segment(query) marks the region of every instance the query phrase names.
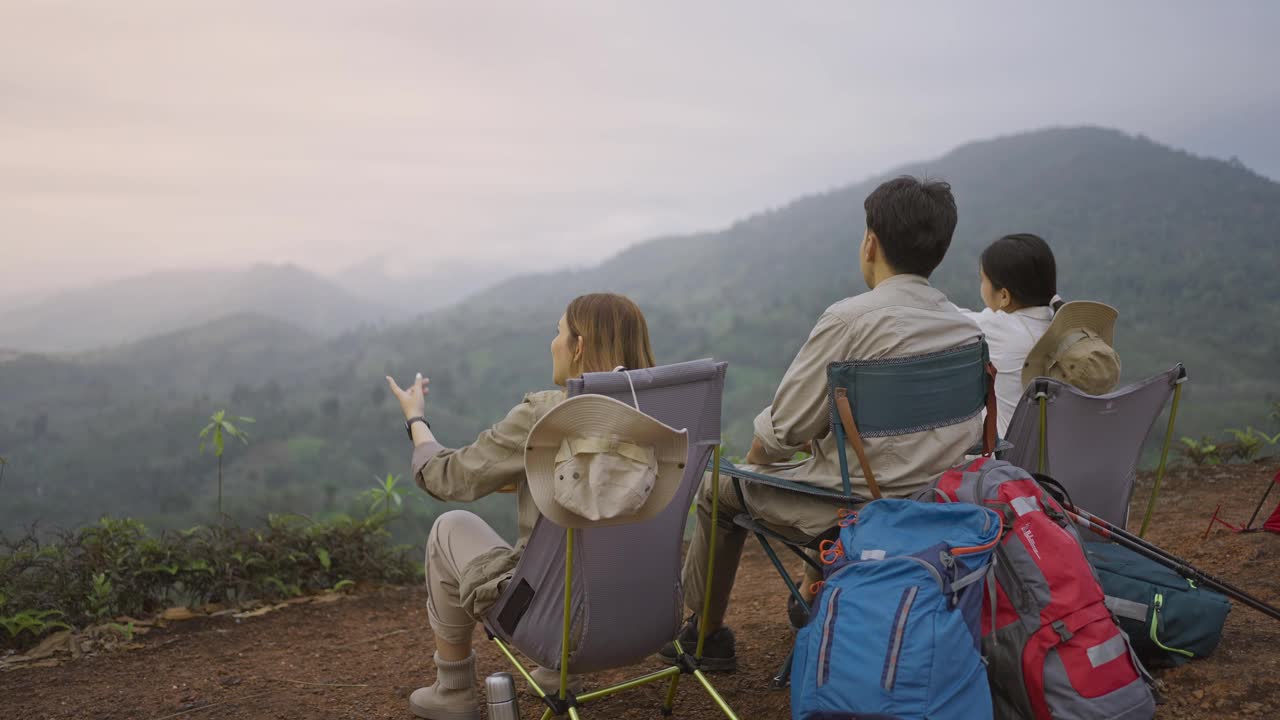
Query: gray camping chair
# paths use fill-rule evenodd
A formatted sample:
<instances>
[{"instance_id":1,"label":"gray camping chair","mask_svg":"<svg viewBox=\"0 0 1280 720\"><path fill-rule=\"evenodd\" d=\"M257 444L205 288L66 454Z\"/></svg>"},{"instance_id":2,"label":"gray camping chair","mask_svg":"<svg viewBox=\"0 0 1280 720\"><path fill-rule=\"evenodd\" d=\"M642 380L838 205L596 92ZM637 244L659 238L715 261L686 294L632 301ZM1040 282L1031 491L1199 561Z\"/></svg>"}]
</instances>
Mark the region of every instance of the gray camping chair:
<instances>
[{"instance_id":1,"label":"gray camping chair","mask_svg":"<svg viewBox=\"0 0 1280 720\"><path fill-rule=\"evenodd\" d=\"M663 712L670 714L680 674L693 673L728 718L737 718L694 663L668 668L613 686L576 696L567 689L567 675L624 667L652 657L677 634L682 618L682 595L680 591L681 551L689 510L708 463L719 457L721 402L727 364L707 359L626 372L590 373L568 382L568 395L602 394L633 405L665 424L688 432L689 453L680 487L667 507L652 520L620 525L567 529L540 517L510 581L483 621L490 636L547 706L542 717L578 717L577 705L648 683L670 680ZM544 694L512 652L513 647L538 664L561 671L560 693L554 697Z\"/></svg>"},{"instance_id":2,"label":"gray camping chair","mask_svg":"<svg viewBox=\"0 0 1280 720\"><path fill-rule=\"evenodd\" d=\"M1182 385L1188 378L1181 363L1167 371L1105 395L1091 396L1066 383L1043 377L1034 379L1026 389L1012 417L1006 436L1015 446L999 456L1028 471L1049 474L1068 491L1073 502L1117 527L1126 527L1142 446L1155 422L1172 397L1170 414L1154 485L1139 533L1145 535L1163 478L1176 420Z\"/></svg>"}]
</instances>

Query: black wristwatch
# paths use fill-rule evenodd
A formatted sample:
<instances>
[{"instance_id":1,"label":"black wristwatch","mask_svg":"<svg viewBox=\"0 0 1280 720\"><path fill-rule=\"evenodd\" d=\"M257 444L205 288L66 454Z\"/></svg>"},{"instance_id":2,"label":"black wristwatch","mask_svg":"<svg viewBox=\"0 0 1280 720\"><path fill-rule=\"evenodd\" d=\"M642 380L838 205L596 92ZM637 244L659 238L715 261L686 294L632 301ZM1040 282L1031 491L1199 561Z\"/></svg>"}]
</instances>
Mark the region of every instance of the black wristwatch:
<instances>
[{"instance_id":1,"label":"black wristwatch","mask_svg":"<svg viewBox=\"0 0 1280 720\"><path fill-rule=\"evenodd\" d=\"M406 432L410 440L412 441L412 433L411 428L413 423L420 422L427 426L428 430L432 429L429 423L423 416L415 416L405 420L405 426Z\"/></svg>"}]
</instances>

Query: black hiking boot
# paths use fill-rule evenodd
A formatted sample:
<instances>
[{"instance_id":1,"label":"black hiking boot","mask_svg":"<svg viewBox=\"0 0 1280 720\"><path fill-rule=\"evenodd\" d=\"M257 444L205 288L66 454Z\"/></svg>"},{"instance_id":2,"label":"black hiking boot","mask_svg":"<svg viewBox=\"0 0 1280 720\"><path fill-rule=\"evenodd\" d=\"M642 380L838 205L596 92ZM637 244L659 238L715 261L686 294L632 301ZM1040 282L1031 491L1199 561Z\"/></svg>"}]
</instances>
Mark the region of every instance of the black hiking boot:
<instances>
[{"instance_id":1,"label":"black hiking boot","mask_svg":"<svg viewBox=\"0 0 1280 720\"><path fill-rule=\"evenodd\" d=\"M723 626L707 636L704 643L703 654L698 668L707 673L722 672L735 672L737 668L735 635L729 627ZM685 652L691 655L696 651L698 639L697 616L691 616L682 628L677 638ZM669 665L680 665L679 657L674 642L666 644L657 654L661 661Z\"/></svg>"}]
</instances>

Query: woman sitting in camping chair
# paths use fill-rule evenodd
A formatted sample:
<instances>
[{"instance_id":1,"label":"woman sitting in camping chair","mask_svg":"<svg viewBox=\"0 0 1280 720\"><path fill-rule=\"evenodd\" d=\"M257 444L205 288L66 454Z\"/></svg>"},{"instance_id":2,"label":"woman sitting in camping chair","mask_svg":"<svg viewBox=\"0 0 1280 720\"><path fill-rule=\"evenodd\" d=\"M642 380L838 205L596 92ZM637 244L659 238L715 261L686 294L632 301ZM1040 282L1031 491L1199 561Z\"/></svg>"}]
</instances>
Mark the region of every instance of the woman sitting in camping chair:
<instances>
[{"instance_id":1,"label":"woman sitting in camping chair","mask_svg":"<svg viewBox=\"0 0 1280 720\"><path fill-rule=\"evenodd\" d=\"M480 720L472 637L475 623L498 599L501 583L511 574L539 515L525 478L525 444L534 425L566 397L563 389L530 393L492 428L481 433L470 446L450 450L437 442L424 416L428 379L418 374L412 384L402 390L390 376L386 380L401 406L414 447L411 470L418 486L440 501L466 502L515 487L520 538L512 548L483 520L471 512L453 510L438 517L428 537L425 562L429 621L435 637L437 677L435 683L412 692L409 705L415 716L432 720ZM568 379L590 372L606 372L621 367L639 369L655 366L646 321L639 308L628 298L612 294L590 294L573 299L560 319L551 347L553 382L563 388ZM532 676L548 691L559 683L559 673L539 667Z\"/></svg>"}]
</instances>

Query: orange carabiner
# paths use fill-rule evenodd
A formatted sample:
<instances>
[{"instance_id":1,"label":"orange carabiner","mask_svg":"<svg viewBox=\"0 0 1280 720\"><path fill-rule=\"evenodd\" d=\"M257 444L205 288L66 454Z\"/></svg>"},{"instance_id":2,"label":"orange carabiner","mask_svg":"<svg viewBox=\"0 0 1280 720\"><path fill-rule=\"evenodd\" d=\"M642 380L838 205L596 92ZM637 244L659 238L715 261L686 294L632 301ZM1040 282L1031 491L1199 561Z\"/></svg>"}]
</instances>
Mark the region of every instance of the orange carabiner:
<instances>
[{"instance_id":1,"label":"orange carabiner","mask_svg":"<svg viewBox=\"0 0 1280 720\"><path fill-rule=\"evenodd\" d=\"M819 545L819 557L822 562L827 565L832 565L844 556L843 546L839 541L823 540Z\"/></svg>"},{"instance_id":2,"label":"orange carabiner","mask_svg":"<svg viewBox=\"0 0 1280 720\"><path fill-rule=\"evenodd\" d=\"M841 508L837 511L838 521L838 527L845 528L849 527L857 522L858 513L856 510L852 510L845 508Z\"/></svg>"}]
</instances>

